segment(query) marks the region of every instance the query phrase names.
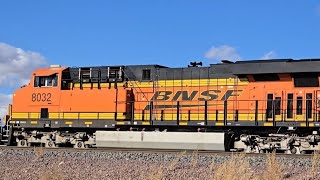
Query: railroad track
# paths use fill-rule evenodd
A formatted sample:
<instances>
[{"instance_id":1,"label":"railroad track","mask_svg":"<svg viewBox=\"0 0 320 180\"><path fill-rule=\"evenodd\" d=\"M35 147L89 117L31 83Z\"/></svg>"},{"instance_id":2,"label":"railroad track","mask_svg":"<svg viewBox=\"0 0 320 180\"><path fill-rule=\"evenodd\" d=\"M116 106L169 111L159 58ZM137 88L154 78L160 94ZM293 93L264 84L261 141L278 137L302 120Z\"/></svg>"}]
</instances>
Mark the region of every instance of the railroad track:
<instances>
[{"instance_id":1,"label":"railroad track","mask_svg":"<svg viewBox=\"0 0 320 180\"><path fill-rule=\"evenodd\" d=\"M215 155L224 156L239 155L243 154L248 157L259 156L264 156L267 154L265 153L251 153L235 152L215 151L210 150L206 151L189 150L169 149L152 149L122 148L93 148L87 149L81 148L77 148L61 147L57 148L33 147L25 147L5 146L0 146L0 151L3 150L34 150L53 151L58 151L79 152L114 152L135 153L153 153L180 154L180 153L192 155L191 154L205 155L210 156ZM277 158L278 157L289 157L308 158L312 158L314 154L292 154L276 153Z\"/></svg>"}]
</instances>

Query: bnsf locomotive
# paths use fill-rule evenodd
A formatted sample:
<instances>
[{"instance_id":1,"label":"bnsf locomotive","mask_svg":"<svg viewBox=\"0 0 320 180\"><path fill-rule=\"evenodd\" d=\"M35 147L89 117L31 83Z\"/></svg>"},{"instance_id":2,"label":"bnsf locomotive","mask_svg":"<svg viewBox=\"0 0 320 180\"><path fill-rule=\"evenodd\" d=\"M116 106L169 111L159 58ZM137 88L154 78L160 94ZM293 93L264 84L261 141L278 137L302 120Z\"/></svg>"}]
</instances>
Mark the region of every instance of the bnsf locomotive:
<instances>
[{"instance_id":1,"label":"bnsf locomotive","mask_svg":"<svg viewBox=\"0 0 320 180\"><path fill-rule=\"evenodd\" d=\"M9 106L8 114L5 118L6 123L2 130L2 141L9 145L28 146L39 144L49 147L63 146L69 144L79 148L90 147L94 146L96 142L95 135L96 131L156 131L202 133L206 134L212 132L223 133L224 150L243 150L247 152L262 152L276 150L291 153L303 153L315 150L320 150L320 138L318 134L320 125L320 92L319 83L320 59L304 59L300 60L286 59L277 59L273 60L260 60L231 62L227 60L205 67L200 63L192 62L188 67L172 68L159 65L137 65L115 66L85 67L63 67L56 65L33 71L30 82L13 93L13 104Z\"/></svg>"}]
</instances>

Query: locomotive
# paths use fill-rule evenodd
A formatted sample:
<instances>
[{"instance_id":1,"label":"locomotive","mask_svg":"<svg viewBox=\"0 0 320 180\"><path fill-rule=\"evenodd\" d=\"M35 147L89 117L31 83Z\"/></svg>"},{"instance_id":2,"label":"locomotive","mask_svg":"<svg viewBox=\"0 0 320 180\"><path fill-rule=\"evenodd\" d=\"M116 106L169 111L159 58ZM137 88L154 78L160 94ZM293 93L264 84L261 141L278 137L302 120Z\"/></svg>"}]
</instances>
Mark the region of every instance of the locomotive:
<instances>
[{"instance_id":1,"label":"locomotive","mask_svg":"<svg viewBox=\"0 0 320 180\"><path fill-rule=\"evenodd\" d=\"M215 133L223 133L223 146L225 151L240 151L251 152L282 151L286 153L305 153L316 150L320 150L319 142L320 112L320 90L319 85L320 59L271 59L267 60L250 60L233 62L226 60L204 67L202 63L192 62L186 67L174 68L158 65L133 65L78 67L65 67L58 65L37 69L31 74L30 83L13 92L13 100L8 109L8 113L5 117L5 125L1 131L1 142L6 145L25 147L38 144L47 147L56 147L68 145L78 148L87 148L96 146L96 131L143 131L147 132L158 131L200 133L204 134Z\"/></svg>"}]
</instances>

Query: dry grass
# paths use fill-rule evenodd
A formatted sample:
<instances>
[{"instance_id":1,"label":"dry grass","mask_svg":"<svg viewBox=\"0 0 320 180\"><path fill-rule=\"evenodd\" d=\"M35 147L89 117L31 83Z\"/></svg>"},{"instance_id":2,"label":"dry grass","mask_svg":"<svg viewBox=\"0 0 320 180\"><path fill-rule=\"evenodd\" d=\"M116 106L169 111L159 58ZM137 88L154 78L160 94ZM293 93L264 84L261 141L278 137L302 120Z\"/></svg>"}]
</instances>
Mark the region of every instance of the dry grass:
<instances>
[{"instance_id":1,"label":"dry grass","mask_svg":"<svg viewBox=\"0 0 320 180\"><path fill-rule=\"evenodd\" d=\"M283 169L276 159L276 155L274 153L266 155L266 164L265 168L261 174L259 174L253 170L251 168L249 161L245 157L245 153L238 155L231 155L230 159L218 165L214 162L208 167L211 174L208 174L208 179L219 180L223 179L224 180L235 180L233 179L242 180L261 180L259 179L268 180L280 180L284 178L283 176L282 169ZM171 162L167 168L160 166L156 167L150 172L148 172L148 177L141 179L146 179L157 180L164 179L167 173L174 170L178 163L180 158L186 153L182 152ZM197 168L198 160L198 153L196 150L192 155L192 159L190 163L192 169ZM313 172L317 172L316 170Z\"/></svg>"},{"instance_id":2,"label":"dry grass","mask_svg":"<svg viewBox=\"0 0 320 180\"><path fill-rule=\"evenodd\" d=\"M60 174L55 174L51 172L49 173L42 173L44 174L40 175L39 180L63 180L62 176L58 175Z\"/></svg>"},{"instance_id":3,"label":"dry grass","mask_svg":"<svg viewBox=\"0 0 320 180\"><path fill-rule=\"evenodd\" d=\"M198 151L193 151L192 156L192 161L191 159L192 167L195 168L198 162L198 160L199 154L198 156Z\"/></svg>"},{"instance_id":4,"label":"dry grass","mask_svg":"<svg viewBox=\"0 0 320 180\"><path fill-rule=\"evenodd\" d=\"M242 180L280 180L289 178L291 177L285 177L283 171L284 169L278 161L275 153L270 154L266 154L266 163L264 169L260 169L256 172L250 164L244 153L235 155L231 155L229 159L220 164L213 162L207 165L208 171L199 171L199 165L201 165L198 161L199 154L196 150L191 157L191 162L183 168L191 168L187 171L201 172L205 173L206 179L221 180L235 180L233 179ZM154 164L146 171L136 178L137 179L161 180L164 179L174 179L178 177L186 177L185 174L181 176L180 172L181 173L185 173L186 171L182 172L179 162L186 152L180 152L168 165L164 164ZM308 172L305 173L306 179L312 180L316 178L320 169L320 152L315 153L312 159L312 167L310 167ZM61 168L60 171L58 166L49 169L43 172L39 177L40 180L58 180L63 179L61 172ZM35 149L36 154L43 155L44 152L42 148L37 148L39 149Z\"/></svg>"},{"instance_id":5,"label":"dry grass","mask_svg":"<svg viewBox=\"0 0 320 180\"><path fill-rule=\"evenodd\" d=\"M186 151L182 151L182 152L178 154L176 158L171 162L168 168L168 170L172 171L173 170L174 170L179 161L182 156L186 154Z\"/></svg>"},{"instance_id":6,"label":"dry grass","mask_svg":"<svg viewBox=\"0 0 320 180\"><path fill-rule=\"evenodd\" d=\"M34 152L37 157L43 157L45 153L44 149L42 148L44 147L34 147Z\"/></svg>"},{"instance_id":7,"label":"dry grass","mask_svg":"<svg viewBox=\"0 0 320 180\"><path fill-rule=\"evenodd\" d=\"M59 170L58 167L60 164L58 166L54 168L50 168L46 170L41 174L39 176L39 180L62 180L64 179ZM34 147L34 152L37 158L38 157L43 157L45 153L45 151L43 147Z\"/></svg>"},{"instance_id":8,"label":"dry grass","mask_svg":"<svg viewBox=\"0 0 320 180\"><path fill-rule=\"evenodd\" d=\"M216 168L212 179L217 180L223 179L226 180L231 180L235 179L242 180L252 179L261 180L259 179L266 180L280 180L284 179L283 169L282 167L276 159L276 157L275 153L271 153L273 154L267 154L266 157L266 165L264 170L263 170L262 174L259 174L251 169L249 162L245 158L245 154L237 155L232 155L232 157L227 161L220 165Z\"/></svg>"},{"instance_id":9,"label":"dry grass","mask_svg":"<svg viewBox=\"0 0 320 180\"><path fill-rule=\"evenodd\" d=\"M275 153L266 153L266 163L263 170L255 171L250 164L247 158L245 153L237 155L231 155L230 159L227 160L221 164L217 164L213 162L208 166L207 179L220 180L235 180L233 179L242 180L281 180L286 179L291 177L285 177L284 171L285 167L282 166L278 161ZM161 166L157 166L153 168L151 172L148 172L147 177L141 179L150 179L154 180L167 179L167 175L174 173L179 173L179 171L175 171L180 158L186 153L182 151L167 167ZM316 152L312 158L312 166L309 171L305 173L306 178L310 180L316 179L318 174L320 170L320 152ZM199 156L196 150L192 155L192 159L190 163L190 170L197 172L198 165L198 158Z\"/></svg>"},{"instance_id":10,"label":"dry grass","mask_svg":"<svg viewBox=\"0 0 320 180\"><path fill-rule=\"evenodd\" d=\"M151 168L151 171L150 171L145 174L141 174L140 180L141 179L156 180L160 180L165 178L166 173L168 173L168 171L174 171L174 170L179 162L180 158L186 154L186 151L182 151L182 152L178 154L174 160L170 163L168 167L164 167L163 165L155 166Z\"/></svg>"},{"instance_id":11,"label":"dry grass","mask_svg":"<svg viewBox=\"0 0 320 180\"><path fill-rule=\"evenodd\" d=\"M320 155L319 151L315 151L312 158L312 166L310 172L310 177L311 179L315 179L320 169Z\"/></svg>"},{"instance_id":12,"label":"dry grass","mask_svg":"<svg viewBox=\"0 0 320 180\"><path fill-rule=\"evenodd\" d=\"M148 175L146 178L144 177L141 179L156 180L160 180L164 178L164 170L163 166L159 166L154 168L153 169Z\"/></svg>"},{"instance_id":13,"label":"dry grass","mask_svg":"<svg viewBox=\"0 0 320 180\"><path fill-rule=\"evenodd\" d=\"M276 157L275 153L271 153L273 154L266 154L267 158L266 166L263 172L261 179L268 180L270 179L275 180L279 180L284 179L283 168L276 159Z\"/></svg>"},{"instance_id":14,"label":"dry grass","mask_svg":"<svg viewBox=\"0 0 320 180\"><path fill-rule=\"evenodd\" d=\"M53 170L48 170L46 171L42 174L40 174L39 179L40 180L62 180L64 179L62 175L61 174L58 169L51 169Z\"/></svg>"},{"instance_id":15,"label":"dry grass","mask_svg":"<svg viewBox=\"0 0 320 180\"><path fill-rule=\"evenodd\" d=\"M254 179L254 175L250 168L250 164L249 164L248 160L245 159L245 154L240 154L242 155L233 155L230 157L232 158L227 161L223 163L216 168L214 173L213 180L222 180L220 179L227 180L232 180L236 179L239 180L243 180Z\"/></svg>"}]
</instances>

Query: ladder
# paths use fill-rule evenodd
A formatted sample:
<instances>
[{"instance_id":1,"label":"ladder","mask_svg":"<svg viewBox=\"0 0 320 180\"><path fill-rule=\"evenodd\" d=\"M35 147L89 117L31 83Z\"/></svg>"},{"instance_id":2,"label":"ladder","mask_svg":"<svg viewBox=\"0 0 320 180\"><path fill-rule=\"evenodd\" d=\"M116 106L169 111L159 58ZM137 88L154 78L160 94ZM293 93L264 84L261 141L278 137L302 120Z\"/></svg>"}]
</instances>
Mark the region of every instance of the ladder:
<instances>
[{"instance_id":1,"label":"ladder","mask_svg":"<svg viewBox=\"0 0 320 180\"><path fill-rule=\"evenodd\" d=\"M10 117L6 122L5 126L1 127L1 138L0 145L2 146L6 146L10 144L10 140L12 132L12 127L10 123L11 119Z\"/></svg>"}]
</instances>

